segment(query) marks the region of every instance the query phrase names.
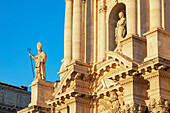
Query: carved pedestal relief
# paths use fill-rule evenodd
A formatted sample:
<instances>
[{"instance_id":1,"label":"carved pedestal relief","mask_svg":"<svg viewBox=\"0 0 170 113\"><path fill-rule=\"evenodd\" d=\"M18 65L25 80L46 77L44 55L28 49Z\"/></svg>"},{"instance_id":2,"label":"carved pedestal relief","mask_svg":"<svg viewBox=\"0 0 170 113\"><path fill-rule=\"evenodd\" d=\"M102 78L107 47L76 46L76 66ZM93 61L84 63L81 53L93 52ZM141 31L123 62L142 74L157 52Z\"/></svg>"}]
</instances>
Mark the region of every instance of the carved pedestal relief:
<instances>
[{"instance_id":1,"label":"carved pedestal relief","mask_svg":"<svg viewBox=\"0 0 170 113\"><path fill-rule=\"evenodd\" d=\"M98 108L98 112L101 113L118 113L120 110L122 102L121 96L117 96L119 95L114 91L111 91L109 95L110 96L104 96L103 99L99 99L99 101L98 106L99 104Z\"/></svg>"}]
</instances>

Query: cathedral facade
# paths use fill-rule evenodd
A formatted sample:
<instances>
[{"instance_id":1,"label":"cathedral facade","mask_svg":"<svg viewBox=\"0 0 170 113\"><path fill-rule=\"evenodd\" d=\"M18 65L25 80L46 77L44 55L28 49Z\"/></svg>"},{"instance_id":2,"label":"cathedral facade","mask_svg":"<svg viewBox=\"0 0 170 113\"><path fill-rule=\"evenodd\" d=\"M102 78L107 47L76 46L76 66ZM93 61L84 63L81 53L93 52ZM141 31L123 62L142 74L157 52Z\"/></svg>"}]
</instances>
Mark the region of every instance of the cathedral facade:
<instances>
[{"instance_id":1,"label":"cathedral facade","mask_svg":"<svg viewBox=\"0 0 170 113\"><path fill-rule=\"evenodd\" d=\"M34 80L31 86L32 90L32 97L30 106L18 113L37 113L41 112L50 113L170 113L170 30L170 1L168 0L65 0L66 4L65 16L64 49L64 58L62 61L62 65L58 74L60 75L60 82L53 83L40 78Z\"/></svg>"}]
</instances>

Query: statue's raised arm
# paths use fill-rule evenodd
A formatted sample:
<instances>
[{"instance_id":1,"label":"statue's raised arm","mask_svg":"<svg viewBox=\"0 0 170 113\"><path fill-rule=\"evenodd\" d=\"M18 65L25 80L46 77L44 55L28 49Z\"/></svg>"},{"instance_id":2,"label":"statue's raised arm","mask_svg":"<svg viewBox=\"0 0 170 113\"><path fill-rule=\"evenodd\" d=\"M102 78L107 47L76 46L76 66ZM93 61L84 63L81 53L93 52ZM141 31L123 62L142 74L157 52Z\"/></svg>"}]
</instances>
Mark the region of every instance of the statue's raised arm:
<instances>
[{"instance_id":1,"label":"statue's raised arm","mask_svg":"<svg viewBox=\"0 0 170 113\"><path fill-rule=\"evenodd\" d=\"M39 79L46 80L46 66L47 54L46 56L45 52L42 51L42 45L39 41L37 45L38 55L34 56L30 53L29 55L35 60L36 68L35 66L35 71L36 75L34 79L34 80Z\"/></svg>"}]
</instances>

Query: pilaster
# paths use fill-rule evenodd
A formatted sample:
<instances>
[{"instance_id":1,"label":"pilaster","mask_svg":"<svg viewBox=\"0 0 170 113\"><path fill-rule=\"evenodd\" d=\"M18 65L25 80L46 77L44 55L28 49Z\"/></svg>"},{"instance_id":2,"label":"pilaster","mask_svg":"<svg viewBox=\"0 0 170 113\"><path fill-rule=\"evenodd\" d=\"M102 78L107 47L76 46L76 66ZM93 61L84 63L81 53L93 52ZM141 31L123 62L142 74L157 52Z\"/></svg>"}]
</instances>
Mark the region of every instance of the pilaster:
<instances>
[{"instance_id":1,"label":"pilaster","mask_svg":"<svg viewBox=\"0 0 170 113\"><path fill-rule=\"evenodd\" d=\"M164 0L149 0L150 10L150 29L162 27L162 17L163 19L162 15L163 17L162 12L162 1Z\"/></svg>"},{"instance_id":2,"label":"pilaster","mask_svg":"<svg viewBox=\"0 0 170 113\"><path fill-rule=\"evenodd\" d=\"M136 35L137 33L137 0L128 0L126 4L127 4L127 8L126 13L127 11L126 15L127 19L127 34L129 34L133 35L131 34Z\"/></svg>"},{"instance_id":3,"label":"pilaster","mask_svg":"<svg viewBox=\"0 0 170 113\"><path fill-rule=\"evenodd\" d=\"M105 56L106 46L106 15L107 7L105 2L107 1L103 0L101 2L101 6L99 10L99 12L101 16L101 25L100 23L101 27L100 26L101 29L99 39L99 56L98 61L103 61L105 59L106 55Z\"/></svg>"}]
</instances>

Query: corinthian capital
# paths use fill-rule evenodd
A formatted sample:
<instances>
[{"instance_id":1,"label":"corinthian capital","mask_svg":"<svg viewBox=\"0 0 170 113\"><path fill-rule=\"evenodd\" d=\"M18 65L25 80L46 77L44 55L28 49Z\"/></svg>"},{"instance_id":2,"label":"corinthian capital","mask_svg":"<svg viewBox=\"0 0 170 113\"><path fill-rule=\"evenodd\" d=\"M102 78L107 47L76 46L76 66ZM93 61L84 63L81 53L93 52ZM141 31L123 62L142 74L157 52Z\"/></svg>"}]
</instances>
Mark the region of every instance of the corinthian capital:
<instances>
[{"instance_id":1,"label":"corinthian capital","mask_svg":"<svg viewBox=\"0 0 170 113\"><path fill-rule=\"evenodd\" d=\"M107 11L107 6L101 6L99 10L99 13L102 13Z\"/></svg>"}]
</instances>

